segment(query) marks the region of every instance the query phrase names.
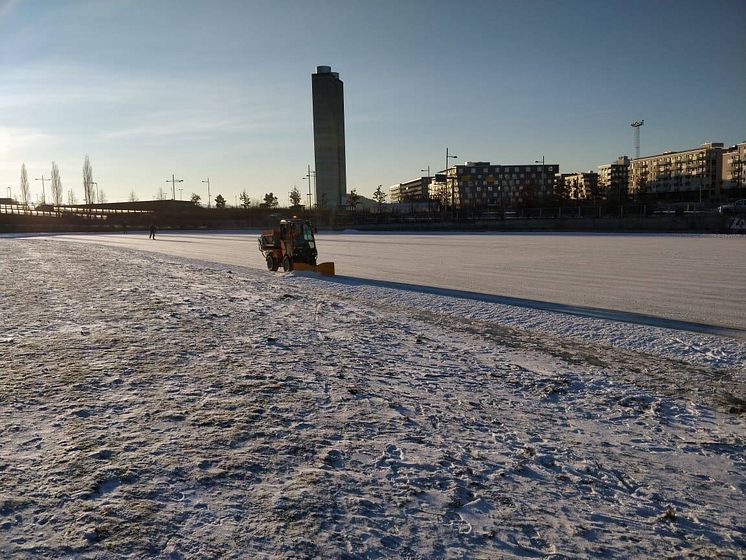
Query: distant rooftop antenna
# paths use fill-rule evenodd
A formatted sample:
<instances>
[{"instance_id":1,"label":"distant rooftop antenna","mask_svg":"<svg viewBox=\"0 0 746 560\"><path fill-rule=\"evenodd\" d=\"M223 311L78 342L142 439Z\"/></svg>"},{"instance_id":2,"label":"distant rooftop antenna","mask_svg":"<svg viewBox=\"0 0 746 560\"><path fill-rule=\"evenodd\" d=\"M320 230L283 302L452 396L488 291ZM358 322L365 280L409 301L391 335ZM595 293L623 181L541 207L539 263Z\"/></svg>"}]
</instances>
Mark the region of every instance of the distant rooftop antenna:
<instances>
[{"instance_id":1,"label":"distant rooftop antenna","mask_svg":"<svg viewBox=\"0 0 746 560\"><path fill-rule=\"evenodd\" d=\"M631 125L634 129L634 137L635 157L638 158L640 157L640 129L644 124L644 119L642 120L631 123Z\"/></svg>"}]
</instances>

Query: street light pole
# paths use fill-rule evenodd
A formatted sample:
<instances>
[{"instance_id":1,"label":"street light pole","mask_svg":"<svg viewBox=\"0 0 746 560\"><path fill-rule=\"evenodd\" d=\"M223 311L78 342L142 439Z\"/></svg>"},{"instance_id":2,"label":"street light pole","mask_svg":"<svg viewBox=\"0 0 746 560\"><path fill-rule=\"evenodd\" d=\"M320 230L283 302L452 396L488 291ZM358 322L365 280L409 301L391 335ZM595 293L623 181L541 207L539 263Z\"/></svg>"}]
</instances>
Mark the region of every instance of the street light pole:
<instances>
[{"instance_id":1,"label":"street light pole","mask_svg":"<svg viewBox=\"0 0 746 560\"><path fill-rule=\"evenodd\" d=\"M207 179L202 181L202 183L207 183L208 197L208 208L210 208L210 195L210 178L208 177Z\"/></svg>"},{"instance_id":2,"label":"street light pole","mask_svg":"<svg viewBox=\"0 0 746 560\"><path fill-rule=\"evenodd\" d=\"M501 180L498 186L498 187L500 194L500 199L501 219L503 219L504 221L505 215L504 207L503 194L503 185L502 180Z\"/></svg>"},{"instance_id":3,"label":"street light pole","mask_svg":"<svg viewBox=\"0 0 746 560\"><path fill-rule=\"evenodd\" d=\"M312 201L311 196L311 183L312 173L310 168L310 164L308 164L307 171L307 175L302 178L303 180L307 179L308 181L308 206L309 212L311 209L311 205Z\"/></svg>"},{"instance_id":4,"label":"street light pole","mask_svg":"<svg viewBox=\"0 0 746 560\"><path fill-rule=\"evenodd\" d=\"M428 164L427 169L421 169L420 173L421 172L427 172L427 176L430 177L430 167Z\"/></svg>"},{"instance_id":5,"label":"street light pole","mask_svg":"<svg viewBox=\"0 0 746 560\"><path fill-rule=\"evenodd\" d=\"M171 182L172 184L172 200L175 200L175 184L178 183L182 183L183 181L182 179L176 180L174 174L172 174L172 179L170 180L166 180L166 182Z\"/></svg>"},{"instance_id":6,"label":"street light pole","mask_svg":"<svg viewBox=\"0 0 746 560\"><path fill-rule=\"evenodd\" d=\"M43 174L41 178L37 178L34 180L38 180L42 181L42 204L46 204L45 197L45 182L46 180L50 180L50 178L45 178Z\"/></svg>"},{"instance_id":7,"label":"street light pole","mask_svg":"<svg viewBox=\"0 0 746 560\"><path fill-rule=\"evenodd\" d=\"M447 187L448 177L449 159L456 159L459 157L455 155L449 155L449 149L447 146L446 150L445 161L445 167L446 189ZM455 177L451 184L451 200L452 214L456 215L455 214Z\"/></svg>"},{"instance_id":8,"label":"street light pole","mask_svg":"<svg viewBox=\"0 0 746 560\"><path fill-rule=\"evenodd\" d=\"M535 163L540 163L542 164L541 177L542 182L541 187L542 191L544 189L545 175L545 157L546 156L542 155L542 161L536 160L535 159Z\"/></svg>"}]
</instances>

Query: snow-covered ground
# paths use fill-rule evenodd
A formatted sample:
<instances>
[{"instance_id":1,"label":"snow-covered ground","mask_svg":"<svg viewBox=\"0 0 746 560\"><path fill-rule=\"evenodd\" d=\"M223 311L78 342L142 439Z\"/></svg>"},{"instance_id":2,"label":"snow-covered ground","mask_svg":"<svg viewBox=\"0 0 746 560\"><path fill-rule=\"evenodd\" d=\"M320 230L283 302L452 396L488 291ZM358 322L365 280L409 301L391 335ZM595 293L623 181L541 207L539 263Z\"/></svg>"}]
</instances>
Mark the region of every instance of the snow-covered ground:
<instances>
[{"instance_id":1,"label":"snow-covered ground","mask_svg":"<svg viewBox=\"0 0 746 560\"><path fill-rule=\"evenodd\" d=\"M0 556L37 558L82 557L261 558L742 557L746 551L745 343L733 338L570 314L348 278L322 279L310 274L274 274L251 267L219 263L188 235L164 240L193 258L45 239L0 239Z\"/></svg>"},{"instance_id":2,"label":"snow-covered ground","mask_svg":"<svg viewBox=\"0 0 746 560\"><path fill-rule=\"evenodd\" d=\"M478 295L498 296L524 307L570 306L575 313L601 310L622 320L666 325L684 322L699 324L687 327L716 332L732 329L729 334L746 338L746 236L662 234L634 234L510 233L460 234L345 233L339 234L319 234L320 260L335 262L338 274L360 279L369 279L474 292ZM159 233L156 242L148 241L146 231L127 234L63 236L69 239L156 251L186 257L265 269L264 261L256 246L256 233L203 232Z\"/></svg>"}]
</instances>

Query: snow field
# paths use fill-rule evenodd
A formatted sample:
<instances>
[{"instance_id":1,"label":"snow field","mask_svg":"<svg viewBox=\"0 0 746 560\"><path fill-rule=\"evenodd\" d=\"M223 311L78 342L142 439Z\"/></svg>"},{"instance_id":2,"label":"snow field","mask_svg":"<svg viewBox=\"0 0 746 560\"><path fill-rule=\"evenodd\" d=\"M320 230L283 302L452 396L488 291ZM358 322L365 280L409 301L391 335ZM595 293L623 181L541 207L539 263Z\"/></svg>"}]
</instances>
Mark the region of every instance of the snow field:
<instances>
[{"instance_id":1,"label":"snow field","mask_svg":"<svg viewBox=\"0 0 746 560\"><path fill-rule=\"evenodd\" d=\"M336 262L337 274L359 279L379 280L446 289L471 291L479 294L526 300L526 306L536 307L548 302L582 309L591 308L602 310L628 321L632 314L650 318L693 323L733 330L741 340L746 340L746 247L744 236L665 234L480 233L446 233L414 234L388 233L319 234L319 260ZM183 257L265 269L264 259L257 249L255 232L159 232L156 242L150 242L142 231L125 235L113 234L64 235L64 239L160 252Z\"/></svg>"},{"instance_id":2,"label":"snow field","mask_svg":"<svg viewBox=\"0 0 746 560\"><path fill-rule=\"evenodd\" d=\"M743 414L738 413L744 375L737 363L694 359L720 344L719 339L679 333L674 335L704 351L687 356L610 348L594 339L575 338L500 322L508 310L443 297L324 281L310 275L285 275L121 249L49 241L0 239L0 373L0 555L33 558L83 557L372 558L459 558L600 556L621 558L646 556L739 557L746 548ZM650 339L668 334L650 328Z\"/></svg>"}]
</instances>

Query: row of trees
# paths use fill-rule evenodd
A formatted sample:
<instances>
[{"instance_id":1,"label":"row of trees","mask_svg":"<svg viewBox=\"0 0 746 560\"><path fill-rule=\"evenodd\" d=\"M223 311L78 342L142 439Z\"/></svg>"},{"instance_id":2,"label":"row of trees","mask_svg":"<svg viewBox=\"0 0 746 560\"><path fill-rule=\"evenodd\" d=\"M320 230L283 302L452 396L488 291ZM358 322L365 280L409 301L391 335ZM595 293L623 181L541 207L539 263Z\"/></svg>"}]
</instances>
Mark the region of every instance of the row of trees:
<instances>
[{"instance_id":1,"label":"row of trees","mask_svg":"<svg viewBox=\"0 0 746 560\"><path fill-rule=\"evenodd\" d=\"M89 157L86 154L83 166L83 181L84 201L86 205L105 202L105 195L102 189L97 188L98 184L93 179L93 172ZM46 204L46 180L50 181L51 204L58 206L62 205L64 194L61 176L58 166L53 160L49 179L43 176L34 180L42 180L42 204ZM21 167L20 182L20 202L27 207L31 202L31 192L27 169L24 162ZM78 203L73 189L69 189L67 193L67 204L73 205Z\"/></svg>"},{"instance_id":2,"label":"row of trees","mask_svg":"<svg viewBox=\"0 0 746 560\"><path fill-rule=\"evenodd\" d=\"M88 205L106 202L105 194L94 180L92 167L89 156L86 154L83 165L83 184L84 204ZM50 180L51 203L56 206L62 205L64 193L59 168L56 163L52 162L50 178L43 177L38 179L42 181L42 205L47 203L46 196L45 181ZM265 194L262 200L255 203L244 189L239 196L240 202L239 206L246 209L253 207L268 209L279 207L278 197L271 192ZM21 167L20 188L20 202L27 206L31 203L31 190L26 167L24 162ZM300 208L303 196L295 185L289 194L290 208ZM357 189L352 189L347 196L347 205L354 210L360 203L362 197L357 193ZM373 199L378 202L379 211L387 196L380 184L373 194ZM214 200L216 208L225 208L227 200L219 193ZM67 193L67 204L76 205L78 201L73 190L69 189ZM168 194L162 186L156 195L157 200L168 200ZM189 200L196 205L201 205L201 196L193 192ZM136 202L138 198L133 190L129 196L128 202Z\"/></svg>"},{"instance_id":3,"label":"row of trees","mask_svg":"<svg viewBox=\"0 0 746 560\"><path fill-rule=\"evenodd\" d=\"M261 208L276 208L279 204L277 197L271 192L265 194L262 202L256 204L256 207ZM246 209L253 207L254 205L246 190L243 190L239 196L240 204L239 206ZM216 209L217 208L225 208L227 201L220 193L214 199ZM191 193L190 200L194 205L201 206L202 197L195 193ZM298 203L294 203L294 206L298 206Z\"/></svg>"},{"instance_id":4,"label":"row of trees","mask_svg":"<svg viewBox=\"0 0 746 560\"><path fill-rule=\"evenodd\" d=\"M357 193L357 189L353 188L347 195L347 205L355 211L361 200L362 196ZM382 189L382 185L378 185L372 196L377 203L379 214L383 204L385 203L387 195Z\"/></svg>"},{"instance_id":5,"label":"row of trees","mask_svg":"<svg viewBox=\"0 0 746 560\"><path fill-rule=\"evenodd\" d=\"M255 204L249 196L245 189L238 196L240 208L248 209L254 207L266 209L275 208L279 206L278 198L271 192L265 194L262 201ZM297 187L293 187L289 194L290 208L300 208L303 197ZM347 205L354 211L361 201L362 197L354 187L347 195ZM373 198L378 204L379 211L385 202L387 195L382 189L382 185L379 185L373 194ZM223 209L226 205L226 199L219 194L215 199L215 206ZM193 192L190 199L193 204L197 205L201 205L201 196Z\"/></svg>"}]
</instances>

